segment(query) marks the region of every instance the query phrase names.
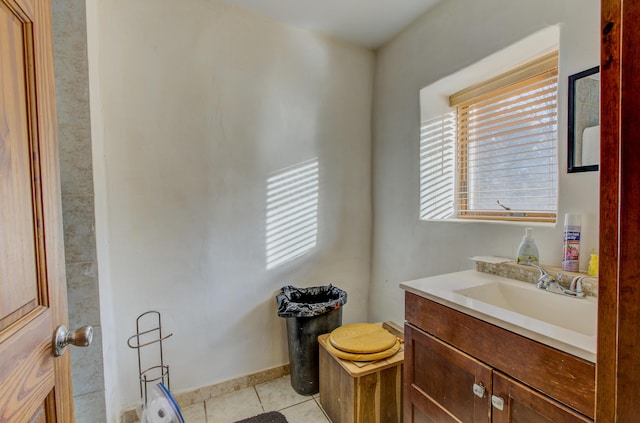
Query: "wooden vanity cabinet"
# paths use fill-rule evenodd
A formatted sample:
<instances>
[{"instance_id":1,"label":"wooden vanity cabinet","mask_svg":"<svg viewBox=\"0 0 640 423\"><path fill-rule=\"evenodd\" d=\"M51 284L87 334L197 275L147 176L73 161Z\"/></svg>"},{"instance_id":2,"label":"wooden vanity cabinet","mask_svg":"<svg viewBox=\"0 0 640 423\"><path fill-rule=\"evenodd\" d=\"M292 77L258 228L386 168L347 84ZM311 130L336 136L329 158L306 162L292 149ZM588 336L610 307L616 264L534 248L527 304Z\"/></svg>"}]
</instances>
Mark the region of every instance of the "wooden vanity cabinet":
<instances>
[{"instance_id":1,"label":"wooden vanity cabinet","mask_svg":"<svg viewBox=\"0 0 640 423\"><path fill-rule=\"evenodd\" d=\"M518 335L411 293L407 292L406 303L404 390L404 423L459 422L487 423L491 422L552 423L592 422L595 397L595 368L593 364Z\"/></svg>"}]
</instances>

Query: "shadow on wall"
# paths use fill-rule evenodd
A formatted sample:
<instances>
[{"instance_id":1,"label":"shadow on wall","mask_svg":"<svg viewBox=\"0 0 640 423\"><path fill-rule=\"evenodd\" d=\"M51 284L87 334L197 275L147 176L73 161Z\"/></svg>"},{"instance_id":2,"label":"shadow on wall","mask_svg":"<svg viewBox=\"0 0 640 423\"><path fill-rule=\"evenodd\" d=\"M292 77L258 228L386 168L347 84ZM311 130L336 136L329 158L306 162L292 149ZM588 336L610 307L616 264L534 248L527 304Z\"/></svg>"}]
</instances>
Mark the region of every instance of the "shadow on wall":
<instances>
[{"instance_id":1,"label":"shadow on wall","mask_svg":"<svg viewBox=\"0 0 640 423\"><path fill-rule=\"evenodd\" d=\"M445 219L453 216L455 211L453 198L455 193L455 157L456 129L455 112L450 112L430 120L423 122L420 129L420 219Z\"/></svg>"},{"instance_id":2,"label":"shadow on wall","mask_svg":"<svg viewBox=\"0 0 640 423\"><path fill-rule=\"evenodd\" d=\"M318 159L314 158L296 165L277 171L267 179L266 201L266 269L269 270L294 259L304 254L316 246L318 230L319 178Z\"/></svg>"}]
</instances>

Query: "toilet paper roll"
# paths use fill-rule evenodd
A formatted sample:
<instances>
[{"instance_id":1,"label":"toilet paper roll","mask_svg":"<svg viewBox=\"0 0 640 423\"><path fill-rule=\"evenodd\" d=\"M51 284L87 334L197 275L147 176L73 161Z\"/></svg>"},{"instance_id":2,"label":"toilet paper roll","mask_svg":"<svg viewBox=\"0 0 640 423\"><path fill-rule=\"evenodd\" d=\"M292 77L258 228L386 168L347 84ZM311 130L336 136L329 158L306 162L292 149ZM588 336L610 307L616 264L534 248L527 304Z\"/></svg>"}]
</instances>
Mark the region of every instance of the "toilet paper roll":
<instances>
[{"instance_id":1,"label":"toilet paper roll","mask_svg":"<svg viewBox=\"0 0 640 423\"><path fill-rule=\"evenodd\" d=\"M582 165L585 166L599 164L600 148L600 125L585 128L583 132L582 145Z\"/></svg>"},{"instance_id":2,"label":"toilet paper roll","mask_svg":"<svg viewBox=\"0 0 640 423\"><path fill-rule=\"evenodd\" d=\"M152 400L147 403L144 414L146 423L173 423L174 412L169 402L166 398L159 397Z\"/></svg>"}]
</instances>

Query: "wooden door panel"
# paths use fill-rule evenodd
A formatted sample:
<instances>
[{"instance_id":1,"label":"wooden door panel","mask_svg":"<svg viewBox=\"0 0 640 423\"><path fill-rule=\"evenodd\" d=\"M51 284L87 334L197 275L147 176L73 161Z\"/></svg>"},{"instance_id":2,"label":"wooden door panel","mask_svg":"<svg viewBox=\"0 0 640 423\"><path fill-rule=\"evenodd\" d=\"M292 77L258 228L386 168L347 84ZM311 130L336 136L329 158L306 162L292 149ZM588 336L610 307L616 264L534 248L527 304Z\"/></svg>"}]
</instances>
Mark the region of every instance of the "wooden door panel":
<instances>
[{"instance_id":1,"label":"wooden door panel","mask_svg":"<svg viewBox=\"0 0 640 423\"><path fill-rule=\"evenodd\" d=\"M0 422L18 422L29 421L39 408L54 387L54 361L51 351L51 314L47 309L43 312L36 311L37 316L29 320L29 324L24 325L9 338L0 341L0 357L4 357L0 364L0 380L4 381L0 387L0 398L4 399L0 405ZM48 338L48 342L42 341Z\"/></svg>"},{"instance_id":2,"label":"wooden door panel","mask_svg":"<svg viewBox=\"0 0 640 423\"><path fill-rule=\"evenodd\" d=\"M33 142L29 125L31 119L28 101L28 97L31 90L28 83L30 71L25 65L31 61L33 49L29 42L30 27L17 16L6 4L0 3L0 33L9 35L0 39L0 50L12 52L12 59L0 61L0 94L5 104L13 104L15 107L5 108L0 118L0 132L2 139L0 146L0 215L0 290L3 294L0 298L0 330L7 327L36 306L38 302L38 280L37 273L35 220L33 199L38 190L33 189L31 158L35 153L32 148Z\"/></svg>"},{"instance_id":3,"label":"wooden door panel","mask_svg":"<svg viewBox=\"0 0 640 423\"><path fill-rule=\"evenodd\" d=\"M45 404L44 404L42 405L41 405L33 416L30 423L47 423L46 417Z\"/></svg>"},{"instance_id":4,"label":"wooden door panel","mask_svg":"<svg viewBox=\"0 0 640 423\"><path fill-rule=\"evenodd\" d=\"M66 296L58 158L52 47L51 42L51 0L0 0L0 423L54 422L69 423L74 422L69 352L55 359L52 350L52 335L56 326L67 323Z\"/></svg>"}]
</instances>

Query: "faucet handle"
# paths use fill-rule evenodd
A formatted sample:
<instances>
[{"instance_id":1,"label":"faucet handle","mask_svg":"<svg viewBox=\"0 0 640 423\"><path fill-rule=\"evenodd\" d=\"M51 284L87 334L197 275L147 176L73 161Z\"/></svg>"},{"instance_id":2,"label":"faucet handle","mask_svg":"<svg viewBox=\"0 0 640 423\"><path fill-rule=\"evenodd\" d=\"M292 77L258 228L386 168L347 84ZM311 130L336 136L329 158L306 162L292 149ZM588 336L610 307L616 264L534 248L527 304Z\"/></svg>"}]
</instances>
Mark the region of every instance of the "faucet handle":
<instances>
[{"instance_id":1,"label":"faucet handle","mask_svg":"<svg viewBox=\"0 0 640 423\"><path fill-rule=\"evenodd\" d=\"M582 282L583 276L577 276L572 279L569 289L570 291L575 293L578 294L582 293Z\"/></svg>"},{"instance_id":2,"label":"faucet handle","mask_svg":"<svg viewBox=\"0 0 640 423\"><path fill-rule=\"evenodd\" d=\"M546 273L539 275L537 286L542 289L548 289L549 286L555 282L556 282L556 278L555 276L545 272Z\"/></svg>"}]
</instances>

